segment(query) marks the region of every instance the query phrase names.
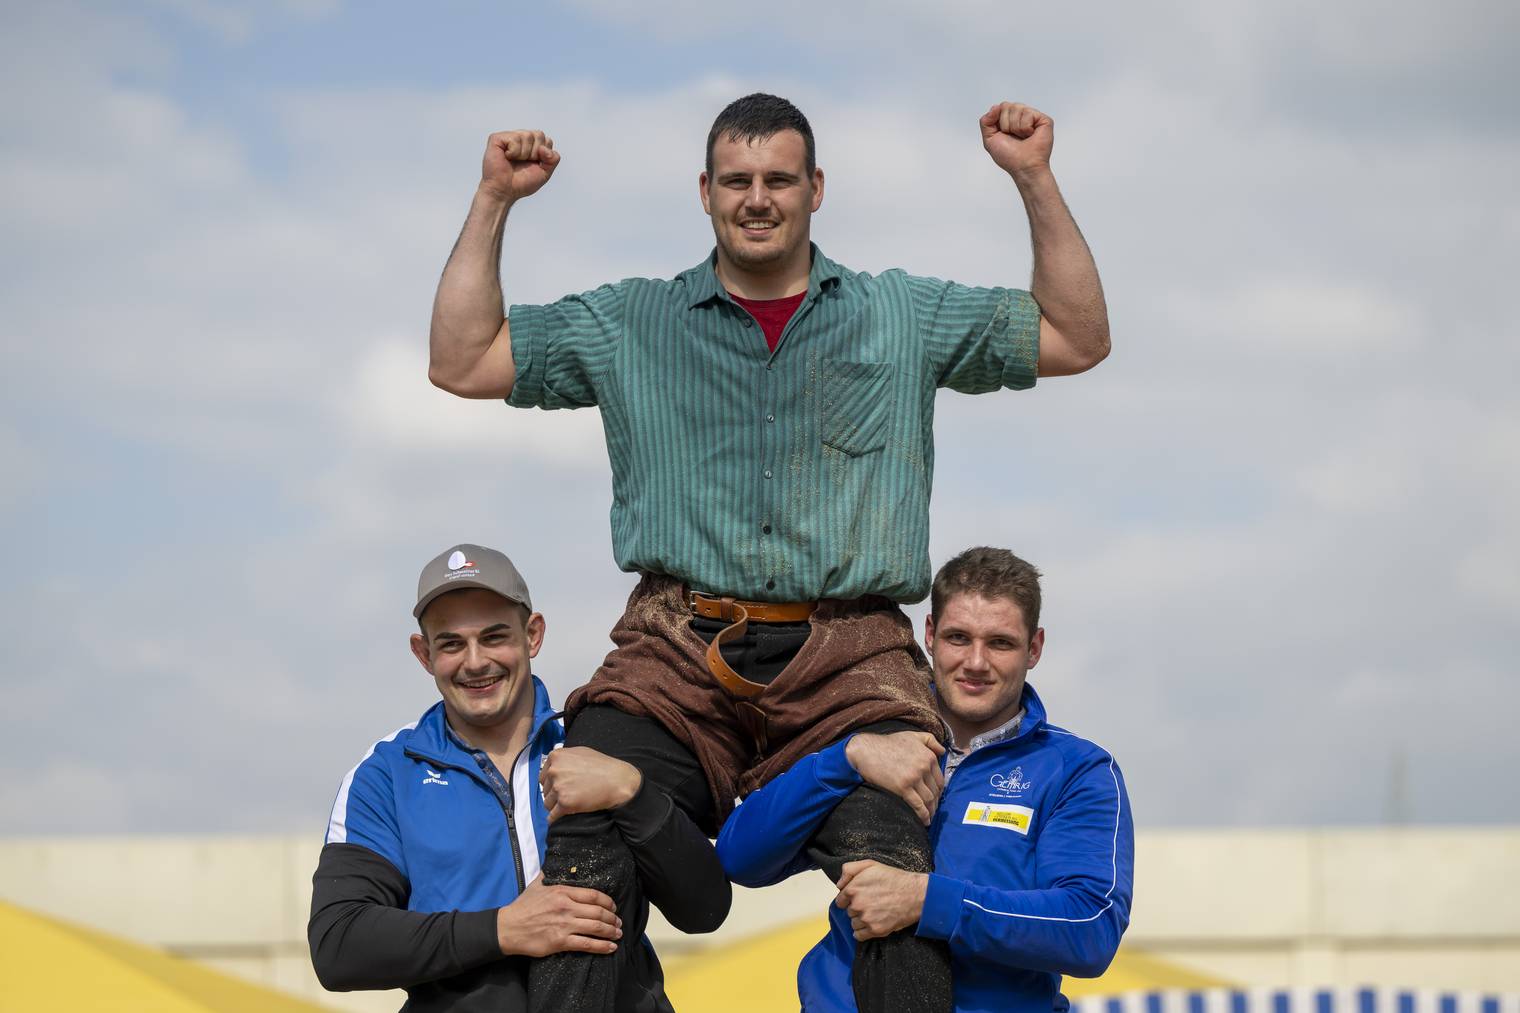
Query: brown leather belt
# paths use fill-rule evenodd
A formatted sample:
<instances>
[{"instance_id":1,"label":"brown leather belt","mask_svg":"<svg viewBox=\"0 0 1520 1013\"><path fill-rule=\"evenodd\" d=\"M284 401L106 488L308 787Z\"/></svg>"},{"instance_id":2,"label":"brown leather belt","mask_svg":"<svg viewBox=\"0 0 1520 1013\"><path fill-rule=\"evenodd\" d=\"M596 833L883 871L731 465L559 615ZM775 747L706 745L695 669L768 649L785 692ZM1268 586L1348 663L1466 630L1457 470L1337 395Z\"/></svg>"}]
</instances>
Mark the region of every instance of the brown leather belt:
<instances>
[{"instance_id":1,"label":"brown leather belt","mask_svg":"<svg viewBox=\"0 0 1520 1013\"><path fill-rule=\"evenodd\" d=\"M807 620L816 608L817 602L776 603L744 601L727 596L711 596L693 591L688 594L688 604L694 614L731 623L714 637L706 652L706 662L715 679L730 693L741 698L753 698L765 690L765 684L752 682L740 675L721 657L721 646L745 635L748 622L797 622Z\"/></svg>"},{"instance_id":2,"label":"brown leather belt","mask_svg":"<svg viewBox=\"0 0 1520 1013\"><path fill-rule=\"evenodd\" d=\"M736 609L742 609L744 618L759 622L798 622L807 620L817 608L817 602L801 602L779 603L746 601L727 596L712 596L691 590L688 595L688 603L693 613L707 618L735 622L743 621Z\"/></svg>"}]
</instances>

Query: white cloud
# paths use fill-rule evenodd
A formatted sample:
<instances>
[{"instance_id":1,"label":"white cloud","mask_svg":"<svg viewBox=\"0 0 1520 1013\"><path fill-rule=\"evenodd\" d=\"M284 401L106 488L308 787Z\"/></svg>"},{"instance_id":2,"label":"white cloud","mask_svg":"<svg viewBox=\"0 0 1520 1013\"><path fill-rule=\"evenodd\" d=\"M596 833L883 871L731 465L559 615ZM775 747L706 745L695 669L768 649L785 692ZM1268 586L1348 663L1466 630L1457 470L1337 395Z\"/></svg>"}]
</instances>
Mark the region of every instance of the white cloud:
<instances>
[{"instance_id":1,"label":"white cloud","mask_svg":"<svg viewBox=\"0 0 1520 1013\"><path fill-rule=\"evenodd\" d=\"M0 803L7 815L7 832L15 834L100 832L101 828L126 826L130 823L132 799L122 792L120 769L108 763L35 757L39 762L13 766L9 764L0 765Z\"/></svg>"},{"instance_id":2,"label":"white cloud","mask_svg":"<svg viewBox=\"0 0 1520 1013\"><path fill-rule=\"evenodd\" d=\"M0 510L21 500L40 486L44 472L44 466L40 457L18 432L0 421L0 474L5 478L0 484Z\"/></svg>"},{"instance_id":3,"label":"white cloud","mask_svg":"<svg viewBox=\"0 0 1520 1013\"><path fill-rule=\"evenodd\" d=\"M599 413L594 409L548 412L515 410L496 400L470 401L451 396L427 382L427 349L419 342L396 338L378 340L354 366L352 386L339 401L351 440L372 452L417 454L435 457L477 457L483 450L510 454L528 467L594 467L605 464L606 458Z\"/></svg>"},{"instance_id":4,"label":"white cloud","mask_svg":"<svg viewBox=\"0 0 1520 1013\"><path fill-rule=\"evenodd\" d=\"M156 5L172 12L230 42L245 43L271 21L291 18L310 20L330 13L340 6L340 0L277 0L273 3L254 3L247 0L152 0Z\"/></svg>"},{"instance_id":5,"label":"white cloud","mask_svg":"<svg viewBox=\"0 0 1520 1013\"><path fill-rule=\"evenodd\" d=\"M1467 548L1457 565L1457 576L1460 588L1476 599L1487 602L1495 615L1502 617L1510 623L1520 622L1520 567L1515 563L1520 557L1520 541L1511 530Z\"/></svg>"},{"instance_id":6,"label":"white cloud","mask_svg":"<svg viewBox=\"0 0 1520 1013\"><path fill-rule=\"evenodd\" d=\"M937 10L903 4L867 21L831 8L795 22L821 49L855 39L873 62L832 61L841 81L732 73L632 89L601 75L593 53L578 78L448 88L399 77L388 89L270 86L266 113L285 164L263 166L247 122L198 118L173 92L173 48L131 17L49 7L3 46L0 80L38 98L1 111L0 219L17 228L6 275L7 408L0 422L0 465L16 556L60 535L108 555L100 574L12 572L1 588L17 672L6 698L134 760L49 771L47 783L98 805L87 827L63 806L30 814L36 830L290 827L312 821L362 746L426 706L430 687L404 651L415 570L444 544L465 539L501 545L529 576L552 629L540 667L558 698L595 668L632 579L611 565L606 464L596 412L533 413L453 399L426 384L424 359L431 292L467 205L486 132L531 124L551 131L566 158L550 187L513 211L504 264L509 300L540 301L629 274L667 275L698 260L712 239L693 192L710 117L729 97L763 86L792 93L813 117L830 189L815 234L828 253L863 270L897 266L978 283L1023 283L1030 254L1016 194L981 152L973 119L1014 80L1058 115L1057 170L1103 269L1114 313L1116 353L1098 372L1015 395L939 399L934 559L974 541L1007 544L1046 568L1052 646L1038 681L1062 721L1115 747L1150 821L1376 818L1363 795L1434 684L1450 720L1486 730L1467 747L1410 756L1424 777L1461 779L1436 816L1486 820L1515 750L1496 723L1517 701L1508 673L1520 599L1512 568L1520 493L1511 367L1520 364L1503 272L1520 252L1514 134L1461 118L1428 143L1271 103L1299 72L1323 73L1349 37L1331 33L1303 63L1285 62L1281 31L1299 15L1248 2L1091 18L1049 7L1014 18L991 2ZM188 813L131 786L199 749L233 753L249 797ZM91 677L18 631L84 616ZM210 4L196 16L239 44L255 44L266 22L247 5ZM1406 44L1424 28L1385 24L1400 36L1360 59L1386 79L1422 58ZM1431 48L1444 73L1492 47L1467 29L1441 29ZM629 40L714 29L643 7ZM946 59L898 59L904 25L944 43ZM0 760L10 770L41 747L22 728ZM314 742L300 757L268 758L269 740ZM79 123L93 124L101 151L79 151ZM1348 84L1321 97L1332 108L1355 97Z\"/></svg>"},{"instance_id":7,"label":"white cloud","mask_svg":"<svg viewBox=\"0 0 1520 1013\"><path fill-rule=\"evenodd\" d=\"M1216 293L1201 291L1178 293L1171 311L1174 320L1190 332L1211 340L1249 345L1297 361L1303 370L1312 370L1326 360L1362 358L1405 351L1418 334L1428 331L1430 324L1420 319L1420 308L1401 297L1359 286L1303 279L1261 279L1232 292Z\"/></svg>"}]
</instances>

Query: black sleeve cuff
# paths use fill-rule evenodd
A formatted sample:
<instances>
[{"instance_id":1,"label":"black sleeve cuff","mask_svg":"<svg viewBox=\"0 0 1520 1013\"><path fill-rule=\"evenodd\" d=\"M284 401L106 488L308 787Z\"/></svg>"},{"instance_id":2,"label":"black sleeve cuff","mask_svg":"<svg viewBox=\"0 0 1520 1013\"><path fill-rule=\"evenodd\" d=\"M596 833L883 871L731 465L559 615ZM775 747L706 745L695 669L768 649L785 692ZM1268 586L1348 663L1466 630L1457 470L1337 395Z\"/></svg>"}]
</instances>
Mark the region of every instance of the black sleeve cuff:
<instances>
[{"instance_id":1,"label":"black sleeve cuff","mask_svg":"<svg viewBox=\"0 0 1520 1013\"><path fill-rule=\"evenodd\" d=\"M645 778L635 796L627 802L610 810L609 814L629 845L638 845L646 842L659 832L671 815L674 803L664 792L655 787Z\"/></svg>"},{"instance_id":2,"label":"black sleeve cuff","mask_svg":"<svg viewBox=\"0 0 1520 1013\"><path fill-rule=\"evenodd\" d=\"M481 911L459 912L455 915L454 927L455 943L461 964L467 966L486 963L503 958L497 931L498 909L491 909Z\"/></svg>"}]
</instances>

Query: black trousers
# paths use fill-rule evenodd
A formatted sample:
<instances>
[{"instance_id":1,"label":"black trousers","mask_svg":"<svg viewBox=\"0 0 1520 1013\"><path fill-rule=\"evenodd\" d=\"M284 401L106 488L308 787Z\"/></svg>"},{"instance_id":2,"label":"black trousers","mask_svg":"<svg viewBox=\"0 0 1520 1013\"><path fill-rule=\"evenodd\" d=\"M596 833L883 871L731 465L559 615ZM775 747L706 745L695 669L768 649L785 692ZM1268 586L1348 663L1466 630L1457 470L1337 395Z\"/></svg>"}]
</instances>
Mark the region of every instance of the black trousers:
<instances>
[{"instance_id":1,"label":"black trousers","mask_svg":"<svg viewBox=\"0 0 1520 1013\"><path fill-rule=\"evenodd\" d=\"M606 813L586 813L562 818L551 827L544 864L544 882L593 887L611 896L623 921L623 941L614 955L563 953L533 961L529 974L529 1009L535 1013L637 1013L669 1009L658 959L639 941L648 924L648 907L631 853ZM846 862L871 859L912 871L930 871L933 859L926 831L905 801L870 786L861 786L839 803L809 845L809 854L836 883ZM607 705L584 708L568 730L566 744L588 746L633 764L701 826L713 819L712 800L705 774L694 755L655 720L627 715ZM884 938L857 943L853 976L856 1003L861 1013L950 1013L953 1005L948 947L942 941L918 938L910 927ZM750 634L722 652L732 667L754 681L770 681L807 639L806 624L752 624ZM909 727L895 721L861 730L894 731ZM713 633L698 620L693 627L709 643Z\"/></svg>"}]
</instances>

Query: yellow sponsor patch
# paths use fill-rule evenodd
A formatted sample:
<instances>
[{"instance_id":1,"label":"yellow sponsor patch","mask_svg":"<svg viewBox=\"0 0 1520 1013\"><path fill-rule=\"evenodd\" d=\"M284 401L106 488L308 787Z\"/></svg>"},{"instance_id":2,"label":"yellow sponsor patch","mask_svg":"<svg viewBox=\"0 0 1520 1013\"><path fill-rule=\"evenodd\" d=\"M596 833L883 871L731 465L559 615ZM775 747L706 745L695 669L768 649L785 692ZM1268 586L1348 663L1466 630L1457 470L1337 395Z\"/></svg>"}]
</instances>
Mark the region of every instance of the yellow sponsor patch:
<instances>
[{"instance_id":1,"label":"yellow sponsor patch","mask_svg":"<svg viewBox=\"0 0 1520 1013\"><path fill-rule=\"evenodd\" d=\"M969 802L962 823L1004 828L1027 835L1032 821L1033 811L1030 807L1017 805L986 802Z\"/></svg>"}]
</instances>

